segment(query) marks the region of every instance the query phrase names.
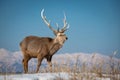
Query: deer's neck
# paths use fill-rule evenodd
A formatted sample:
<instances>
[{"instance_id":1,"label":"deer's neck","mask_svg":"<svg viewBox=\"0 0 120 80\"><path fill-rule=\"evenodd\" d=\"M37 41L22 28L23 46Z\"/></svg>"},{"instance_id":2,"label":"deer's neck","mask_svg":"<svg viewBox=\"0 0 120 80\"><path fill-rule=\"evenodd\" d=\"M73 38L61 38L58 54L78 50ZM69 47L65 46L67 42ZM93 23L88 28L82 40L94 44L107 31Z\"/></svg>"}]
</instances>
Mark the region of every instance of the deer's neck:
<instances>
[{"instance_id":1,"label":"deer's neck","mask_svg":"<svg viewBox=\"0 0 120 80\"><path fill-rule=\"evenodd\" d=\"M54 41L52 45L50 46L49 53L51 55L55 54L62 46L59 42L55 41Z\"/></svg>"},{"instance_id":2,"label":"deer's neck","mask_svg":"<svg viewBox=\"0 0 120 80\"><path fill-rule=\"evenodd\" d=\"M54 44L60 44L62 46L64 42L63 41L63 40L58 37L55 37L54 40Z\"/></svg>"}]
</instances>

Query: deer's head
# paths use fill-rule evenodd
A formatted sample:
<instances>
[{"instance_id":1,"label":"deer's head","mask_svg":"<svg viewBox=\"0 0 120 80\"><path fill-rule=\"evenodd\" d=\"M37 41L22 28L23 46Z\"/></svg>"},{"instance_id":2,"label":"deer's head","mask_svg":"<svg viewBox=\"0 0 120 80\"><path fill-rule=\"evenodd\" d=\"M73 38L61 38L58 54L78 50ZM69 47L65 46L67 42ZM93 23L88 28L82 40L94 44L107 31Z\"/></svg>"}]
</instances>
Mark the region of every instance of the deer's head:
<instances>
[{"instance_id":1,"label":"deer's head","mask_svg":"<svg viewBox=\"0 0 120 80\"><path fill-rule=\"evenodd\" d=\"M60 43L62 46L64 42L68 39L66 35L65 36L65 32L69 27L69 25L66 21L66 17L64 13L64 17L63 21L64 25L62 29L59 29L59 27L56 31L50 24L50 20L48 23L48 19L47 21L46 16L43 15L44 11L44 9L42 9L41 14L41 16L46 25L52 30L55 35L56 36L54 40L56 44L57 43ZM57 28L58 26L58 24L56 23Z\"/></svg>"}]
</instances>

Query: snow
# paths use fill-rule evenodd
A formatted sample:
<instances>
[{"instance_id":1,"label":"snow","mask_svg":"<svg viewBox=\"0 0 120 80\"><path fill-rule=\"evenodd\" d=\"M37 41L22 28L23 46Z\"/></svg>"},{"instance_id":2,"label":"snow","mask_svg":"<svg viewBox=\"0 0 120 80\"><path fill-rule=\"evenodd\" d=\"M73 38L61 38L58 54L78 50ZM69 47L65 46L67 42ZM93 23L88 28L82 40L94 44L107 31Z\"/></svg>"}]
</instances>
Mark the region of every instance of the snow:
<instances>
[{"instance_id":1,"label":"snow","mask_svg":"<svg viewBox=\"0 0 120 80\"><path fill-rule=\"evenodd\" d=\"M98 78L95 80L110 80L110 78Z\"/></svg>"},{"instance_id":2,"label":"snow","mask_svg":"<svg viewBox=\"0 0 120 80\"><path fill-rule=\"evenodd\" d=\"M70 80L69 79L70 76L66 73L39 73L35 74L23 74L9 75L6 76L0 75L0 80L5 80L5 76L6 78L6 80L56 80L57 78L61 78L66 80Z\"/></svg>"},{"instance_id":3,"label":"snow","mask_svg":"<svg viewBox=\"0 0 120 80\"><path fill-rule=\"evenodd\" d=\"M61 73L43 73L29 74L20 74L6 75L0 75L0 80L69 80L73 77L68 73L64 72L59 72ZM94 80L110 80L110 78L106 77L108 78L100 77L94 77ZM85 80L88 79L83 76L82 80ZM94 74L90 73L90 77L91 76ZM76 78L75 80L80 80ZM81 74L83 74L82 72Z\"/></svg>"},{"instance_id":4,"label":"snow","mask_svg":"<svg viewBox=\"0 0 120 80\"><path fill-rule=\"evenodd\" d=\"M120 80L120 74L113 75L111 74L106 74L112 72L111 64L115 65L114 66L114 68L118 69L117 72L118 73L120 73L119 71L120 69L120 59L118 59L114 57L112 58L110 56L106 56L98 53L93 53L89 54L85 53L75 53L71 54L67 53L63 54L58 54L54 55L52 61L53 65L53 69L55 67L57 63L59 63L58 67L59 69L59 65L64 65L60 68L70 68L71 70L71 72L68 73L63 70L60 70L65 72L58 72L59 70L57 72L59 73L43 73L27 74L11 74L3 75L2 72L4 73L7 72L21 72L21 73L23 72L22 68L23 69L21 62L22 62L22 55L20 51L12 52L8 51L4 49L0 49L0 55L3 55L1 56L0 57L0 72L1 72L0 76L0 80L111 80L112 77L112 80L116 80L114 79ZM75 72L81 72L81 73L74 75L74 73L70 73L75 69L72 70L71 67L75 68L74 67L74 66L77 62L78 63L77 67L78 67L84 63L88 64L86 65L85 65L88 70L91 69L95 69L91 66L102 64L101 63L105 65L105 69L104 67L103 70L102 70L104 74L103 75L102 73L103 77L99 77L97 74L93 73L88 73L90 72L86 70L86 72L81 70L82 68L81 66L78 71ZM31 61L29 63L29 71L32 72L36 69L36 65L37 61L36 59L31 59ZM43 60L42 63L41 68L46 66L47 63L46 60ZM111 62L111 58L112 60L113 62ZM66 67L64 67L65 64ZM76 77L75 78L75 79L72 78ZM115 52L114 55L116 54ZM107 64L107 68L106 66ZM107 69L107 73L106 71Z\"/></svg>"},{"instance_id":5,"label":"snow","mask_svg":"<svg viewBox=\"0 0 120 80\"><path fill-rule=\"evenodd\" d=\"M73 65L77 63L80 64L87 63L85 64L89 64L85 66L88 67L92 69L92 66L95 65L97 66L98 65L102 63L104 67L105 66L106 66L111 69L111 64L115 63L114 64L115 68L117 66L119 67L120 65L117 64L120 64L120 59L116 58L115 57L115 56L111 58L110 56L103 55L100 53L84 53L78 52L80 53L72 53L56 54L53 56L52 60L53 66L55 62L56 63L60 63L58 64L61 65L66 64L71 66L72 67L71 65ZM22 60L23 58L21 51L19 51L11 52L3 48L0 48L0 55L3 55L1 56L0 57L0 72L23 72ZM37 59L31 59L29 62L29 67L31 72L35 70L36 68L37 63ZM47 66L47 62L46 59L44 59L41 64L41 67L45 67ZM116 53L117 52L114 52L114 56ZM108 69L103 69L106 70ZM111 60L112 58L112 62Z\"/></svg>"}]
</instances>

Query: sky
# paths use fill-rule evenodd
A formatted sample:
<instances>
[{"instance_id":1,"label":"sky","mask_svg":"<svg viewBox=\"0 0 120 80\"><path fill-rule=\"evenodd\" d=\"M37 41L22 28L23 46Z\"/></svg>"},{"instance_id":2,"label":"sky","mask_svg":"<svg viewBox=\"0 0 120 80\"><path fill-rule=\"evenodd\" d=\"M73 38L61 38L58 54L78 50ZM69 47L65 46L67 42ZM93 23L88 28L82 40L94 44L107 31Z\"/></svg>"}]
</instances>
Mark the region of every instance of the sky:
<instances>
[{"instance_id":1,"label":"sky","mask_svg":"<svg viewBox=\"0 0 120 80\"><path fill-rule=\"evenodd\" d=\"M49 37L47 36L54 38L54 34L52 32L45 24L42 20L40 14L41 10L43 9L45 10L44 14L46 15L47 19L51 21L51 26L52 24L53 28L57 29L56 25L54 24L58 23L61 29L63 27L63 23L64 13L66 14L67 18L67 22L68 22L70 26L68 30L66 32L67 37L68 35L68 39L65 43L61 50L60 48L59 54L60 53L73 53L78 52L95 53L93 52L100 53L106 55L110 55L115 52L116 50L120 59L120 1L118 0L0 0L0 48L2 48L6 49L10 51L19 51L20 49L19 44L23 39L25 37L31 35Z\"/></svg>"}]
</instances>

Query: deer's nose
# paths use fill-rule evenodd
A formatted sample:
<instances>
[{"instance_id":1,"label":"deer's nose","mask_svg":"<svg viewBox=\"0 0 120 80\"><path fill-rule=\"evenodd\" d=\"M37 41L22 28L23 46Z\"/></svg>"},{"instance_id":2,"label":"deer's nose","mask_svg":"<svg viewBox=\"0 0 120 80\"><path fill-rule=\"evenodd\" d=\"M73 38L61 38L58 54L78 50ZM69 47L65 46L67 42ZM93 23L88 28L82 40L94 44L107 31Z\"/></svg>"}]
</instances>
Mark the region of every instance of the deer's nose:
<instances>
[{"instance_id":1,"label":"deer's nose","mask_svg":"<svg viewBox=\"0 0 120 80\"><path fill-rule=\"evenodd\" d=\"M69 37L66 37L66 41L68 38Z\"/></svg>"}]
</instances>

